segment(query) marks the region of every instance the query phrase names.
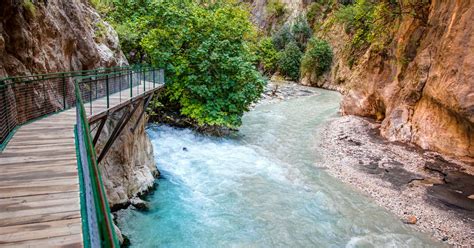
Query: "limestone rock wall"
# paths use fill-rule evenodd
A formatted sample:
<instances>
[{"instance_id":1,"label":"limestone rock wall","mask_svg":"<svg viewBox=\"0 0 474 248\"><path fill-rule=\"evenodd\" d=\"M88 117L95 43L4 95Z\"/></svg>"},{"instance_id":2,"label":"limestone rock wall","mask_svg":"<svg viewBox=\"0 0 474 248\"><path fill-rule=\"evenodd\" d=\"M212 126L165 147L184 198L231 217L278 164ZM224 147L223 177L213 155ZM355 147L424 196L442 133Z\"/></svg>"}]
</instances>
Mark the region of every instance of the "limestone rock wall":
<instances>
[{"instance_id":1,"label":"limestone rock wall","mask_svg":"<svg viewBox=\"0 0 474 248\"><path fill-rule=\"evenodd\" d=\"M249 1L245 1L250 3L253 21L258 27L264 30L271 30L276 28L281 24L279 18L271 15L271 13L268 13L267 8L268 5L271 0L251 0ZM284 4L286 12L282 18L284 18L283 22L290 22L305 11L305 7L312 1L310 0L280 0L281 3Z\"/></svg>"},{"instance_id":2,"label":"limestone rock wall","mask_svg":"<svg viewBox=\"0 0 474 248\"><path fill-rule=\"evenodd\" d=\"M56 0L2 0L0 4L0 77L11 75L24 75L28 74L90 69L127 64L127 60L120 49L117 35L110 25L102 20L99 15L89 4L87 0L76 0L72 1Z\"/></svg>"},{"instance_id":3,"label":"limestone rock wall","mask_svg":"<svg viewBox=\"0 0 474 248\"><path fill-rule=\"evenodd\" d=\"M127 206L130 202L130 199L147 191L154 186L154 182L159 173L155 164L153 153L153 147L148 136L145 132L145 127L148 117L143 116L134 132L131 131L138 119L144 105L141 105L134 114L100 165L104 185L106 189L109 202L112 209L116 209ZM114 129L125 110L121 110L111 115L107 120L96 147L98 151L102 150L108 138Z\"/></svg>"},{"instance_id":4,"label":"limestone rock wall","mask_svg":"<svg viewBox=\"0 0 474 248\"><path fill-rule=\"evenodd\" d=\"M373 53L372 48L368 49L355 68L349 69L342 56L336 56L335 65L326 84L335 85L342 83L346 92L341 108L343 113L374 117L382 120L381 135L392 141L412 142L423 148L437 151L451 155L468 158L474 158L474 25L474 1L447 1L433 0L426 16L426 23L409 16L403 16L393 37L393 41L385 54ZM342 39L330 39L337 51ZM337 27L329 36L337 36Z\"/></svg>"}]
</instances>

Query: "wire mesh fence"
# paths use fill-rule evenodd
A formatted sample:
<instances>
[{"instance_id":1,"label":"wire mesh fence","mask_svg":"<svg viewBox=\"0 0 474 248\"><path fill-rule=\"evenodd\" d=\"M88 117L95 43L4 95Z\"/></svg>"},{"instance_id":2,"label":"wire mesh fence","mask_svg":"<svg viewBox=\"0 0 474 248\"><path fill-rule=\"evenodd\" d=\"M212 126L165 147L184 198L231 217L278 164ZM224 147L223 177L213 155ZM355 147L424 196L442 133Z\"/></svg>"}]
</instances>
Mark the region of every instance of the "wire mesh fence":
<instances>
[{"instance_id":1,"label":"wire mesh fence","mask_svg":"<svg viewBox=\"0 0 474 248\"><path fill-rule=\"evenodd\" d=\"M164 83L164 71L145 66L128 66L122 67L104 68L93 70L23 76L0 79L0 151L4 149L9 139L17 127L33 120L55 113L66 110L76 105L76 97L74 93L74 82L78 79L82 100L87 105L89 115L94 114L94 101L98 101L97 105L104 103L107 108L113 104L126 100Z\"/></svg>"}]
</instances>

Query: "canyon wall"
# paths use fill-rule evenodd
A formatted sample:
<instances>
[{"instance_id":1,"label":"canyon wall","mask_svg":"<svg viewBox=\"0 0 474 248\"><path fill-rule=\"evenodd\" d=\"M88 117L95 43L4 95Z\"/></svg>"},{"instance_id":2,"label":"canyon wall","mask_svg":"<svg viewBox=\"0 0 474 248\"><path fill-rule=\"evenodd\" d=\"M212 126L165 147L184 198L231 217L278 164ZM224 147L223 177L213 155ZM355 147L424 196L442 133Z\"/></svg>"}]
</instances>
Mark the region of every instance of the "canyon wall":
<instances>
[{"instance_id":1,"label":"canyon wall","mask_svg":"<svg viewBox=\"0 0 474 248\"><path fill-rule=\"evenodd\" d=\"M99 15L89 4L87 0L64 1L60 0L3 0L0 4L0 77L16 75L28 75L28 74L92 69L128 64L120 48L117 35L110 25L102 20Z\"/></svg>"},{"instance_id":2,"label":"canyon wall","mask_svg":"<svg viewBox=\"0 0 474 248\"><path fill-rule=\"evenodd\" d=\"M334 57L331 71L322 77L317 78L307 75L300 81L304 84L338 90L345 94L341 107L342 113L370 117L381 121L381 135L391 141L398 141L416 144L422 148L436 151L473 161L474 154L474 1L454 0L446 1L432 0L415 15L404 14L396 21L385 28L391 31L392 41L382 52L372 44L350 67L345 49L351 40L341 24L333 24L324 30L317 30L315 35L326 39L333 47ZM295 0L290 4L286 5L290 12L296 11L301 13L305 12L304 1ZM254 14L257 21L264 13ZM253 5L258 7L260 0L255 0ZM263 24L272 22L267 20Z\"/></svg>"},{"instance_id":3,"label":"canyon wall","mask_svg":"<svg viewBox=\"0 0 474 248\"><path fill-rule=\"evenodd\" d=\"M109 24L102 20L100 16L87 0L64 1L60 0L39 1L5 0L0 3L0 77L8 76L92 69L102 67L108 67L129 64L121 51L117 34ZM152 146L148 137L144 131L147 117L141 119L137 129L133 134L129 130L135 123L142 109L138 109L125 130L109 152L107 157L100 165L109 201L112 209L128 204L131 198L153 186L154 182L154 177L158 175L153 156ZM105 140L112 131L122 113L115 113L110 116L98 144L99 149L105 144ZM54 104L55 97L46 98ZM72 82L69 82L68 89L73 89ZM35 95L35 90L30 93Z\"/></svg>"}]
</instances>

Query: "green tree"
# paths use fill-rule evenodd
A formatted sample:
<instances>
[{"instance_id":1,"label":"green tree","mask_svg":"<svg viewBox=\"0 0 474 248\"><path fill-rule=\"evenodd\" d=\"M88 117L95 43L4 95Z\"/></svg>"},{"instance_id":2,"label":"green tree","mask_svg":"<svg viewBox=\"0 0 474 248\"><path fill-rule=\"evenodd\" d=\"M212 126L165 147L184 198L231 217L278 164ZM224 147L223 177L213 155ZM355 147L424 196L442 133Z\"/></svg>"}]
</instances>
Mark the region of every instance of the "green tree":
<instances>
[{"instance_id":1,"label":"green tree","mask_svg":"<svg viewBox=\"0 0 474 248\"><path fill-rule=\"evenodd\" d=\"M298 80L300 73L300 69L301 59L303 54L295 41L289 43L281 53L279 57L278 66L280 72L287 77L292 80Z\"/></svg>"},{"instance_id":2,"label":"green tree","mask_svg":"<svg viewBox=\"0 0 474 248\"><path fill-rule=\"evenodd\" d=\"M242 116L252 103L258 100L263 90L264 82L254 65L256 58L250 49L252 37L255 32L250 21L249 13L239 5L234 2L221 1L216 5L210 1L205 4L189 1L154 1L146 15L139 18L139 26L146 30L140 44L155 66L165 67L167 74L167 80L166 91L171 101L178 103L181 107L181 113L196 120L201 125L205 124L232 127L240 126Z\"/></svg>"},{"instance_id":3,"label":"green tree","mask_svg":"<svg viewBox=\"0 0 474 248\"><path fill-rule=\"evenodd\" d=\"M277 68L278 56L278 52L275 47L273 43L271 38L267 37L266 37L262 39L261 39L258 45L257 53L256 54L261 67L265 73L271 74L271 73L275 72Z\"/></svg>"}]
</instances>

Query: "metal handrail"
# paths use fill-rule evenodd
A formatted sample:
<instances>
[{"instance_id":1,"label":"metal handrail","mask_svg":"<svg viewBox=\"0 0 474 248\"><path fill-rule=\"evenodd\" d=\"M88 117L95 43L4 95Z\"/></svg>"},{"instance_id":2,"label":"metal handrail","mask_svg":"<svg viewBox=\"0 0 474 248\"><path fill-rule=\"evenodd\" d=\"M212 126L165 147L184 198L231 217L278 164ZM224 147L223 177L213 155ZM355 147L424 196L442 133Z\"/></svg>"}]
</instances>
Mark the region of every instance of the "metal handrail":
<instances>
[{"instance_id":1,"label":"metal handrail","mask_svg":"<svg viewBox=\"0 0 474 248\"><path fill-rule=\"evenodd\" d=\"M7 144L18 127L22 125L51 114L66 110L76 105L76 101L74 93L74 80L77 78L89 77L94 76L99 77L105 75L115 75L138 71L149 70L151 67L144 65L140 66L126 66L107 68L102 68L91 70L65 72L11 77L0 79L0 152L3 151ZM94 98L95 99L104 95L96 94Z\"/></svg>"},{"instance_id":2,"label":"metal handrail","mask_svg":"<svg viewBox=\"0 0 474 248\"><path fill-rule=\"evenodd\" d=\"M96 153L91 139L89 126L78 83L76 81L75 86L75 91L77 102L76 113L76 137L78 149L78 153L79 169L82 175L81 182L81 202L85 202L82 207L86 214L82 216L83 220L83 235L85 247L119 247L119 243L115 232L105 191L101 178L101 174L97 162Z\"/></svg>"}]
</instances>

